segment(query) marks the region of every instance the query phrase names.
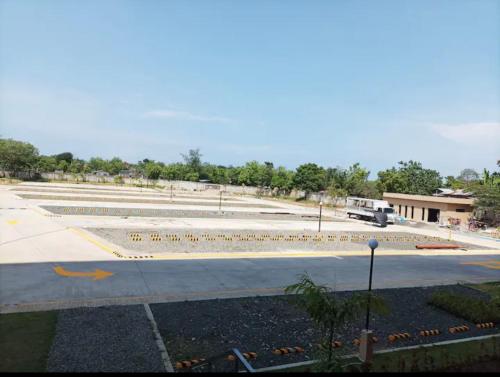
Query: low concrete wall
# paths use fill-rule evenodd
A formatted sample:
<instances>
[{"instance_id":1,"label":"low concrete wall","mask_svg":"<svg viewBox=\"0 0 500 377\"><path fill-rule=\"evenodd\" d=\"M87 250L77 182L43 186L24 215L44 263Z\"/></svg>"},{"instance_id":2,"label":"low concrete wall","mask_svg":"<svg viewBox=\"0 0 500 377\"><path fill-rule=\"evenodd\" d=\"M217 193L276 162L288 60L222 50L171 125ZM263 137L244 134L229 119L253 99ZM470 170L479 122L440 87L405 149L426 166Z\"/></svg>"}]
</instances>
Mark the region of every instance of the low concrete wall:
<instances>
[{"instance_id":1,"label":"low concrete wall","mask_svg":"<svg viewBox=\"0 0 500 377\"><path fill-rule=\"evenodd\" d=\"M222 185L209 183L171 180L173 181L161 179L153 181L142 178L134 178L122 177L124 183L134 185L150 185L154 183L158 185L163 186L167 189L171 187L176 190L197 191L205 191L209 190L218 191L222 188L225 191L231 193L257 195L260 189L256 187L239 186L231 185ZM80 175L82 174L41 173L42 178L50 180L56 180L72 182L101 183L115 183L115 176L101 176L90 174Z\"/></svg>"},{"instance_id":2,"label":"low concrete wall","mask_svg":"<svg viewBox=\"0 0 500 377\"><path fill-rule=\"evenodd\" d=\"M443 370L447 368L479 362L486 360L500 360L500 334L491 335L426 344L421 345L376 351L374 353L374 368L373 372L410 372ZM318 360L310 360L308 361L257 369L256 372L305 372L310 370ZM344 362L360 361L357 354L341 356ZM381 357L392 357L395 361L387 363L383 362L379 362ZM438 349L441 357L432 357L429 353Z\"/></svg>"},{"instance_id":3,"label":"low concrete wall","mask_svg":"<svg viewBox=\"0 0 500 377\"><path fill-rule=\"evenodd\" d=\"M245 195L254 195L266 197L270 197L278 195L278 191L273 189L248 186L226 185L209 183L171 180L173 181L161 179L155 181L142 178L133 178L123 177L123 183L134 185L145 185L154 183L163 186L167 189L171 187L176 190L197 191L218 191L221 189L229 193ZM42 178L49 180L55 180L71 182L102 183L115 183L115 176L101 176L90 174L48 173L41 173ZM326 205L334 204L340 207L344 207L346 203L345 198L335 198L325 194L315 193L311 193L307 195L307 200L313 201L319 203L321 200ZM304 197L306 192L298 190L292 190L288 196L295 199Z\"/></svg>"}]
</instances>

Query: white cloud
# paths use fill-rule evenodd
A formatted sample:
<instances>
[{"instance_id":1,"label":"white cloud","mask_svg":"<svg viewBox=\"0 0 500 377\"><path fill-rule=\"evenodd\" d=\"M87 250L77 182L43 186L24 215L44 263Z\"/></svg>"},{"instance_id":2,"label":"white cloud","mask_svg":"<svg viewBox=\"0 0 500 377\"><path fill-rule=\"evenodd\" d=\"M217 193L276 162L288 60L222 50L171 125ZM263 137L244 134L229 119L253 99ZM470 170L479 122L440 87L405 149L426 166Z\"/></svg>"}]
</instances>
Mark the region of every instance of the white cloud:
<instances>
[{"instance_id":1,"label":"white cloud","mask_svg":"<svg viewBox=\"0 0 500 377\"><path fill-rule=\"evenodd\" d=\"M480 122L478 123L470 123L454 125L444 124L434 124L430 126L431 130L444 138L461 144L473 146L480 145L498 146L500 149L500 123L490 122Z\"/></svg>"},{"instance_id":2,"label":"white cloud","mask_svg":"<svg viewBox=\"0 0 500 377\"><path fill-rule=\"evenodd\" d=\"M192 121L206 122L229 123L233 122L233 120L228 118L215 116L206 116L198 115L188 112L179 111L171 110L156 110L152 111L148 111L142 115L147 118L168 119L176 119Z\"/></svg>"}]
</instances>

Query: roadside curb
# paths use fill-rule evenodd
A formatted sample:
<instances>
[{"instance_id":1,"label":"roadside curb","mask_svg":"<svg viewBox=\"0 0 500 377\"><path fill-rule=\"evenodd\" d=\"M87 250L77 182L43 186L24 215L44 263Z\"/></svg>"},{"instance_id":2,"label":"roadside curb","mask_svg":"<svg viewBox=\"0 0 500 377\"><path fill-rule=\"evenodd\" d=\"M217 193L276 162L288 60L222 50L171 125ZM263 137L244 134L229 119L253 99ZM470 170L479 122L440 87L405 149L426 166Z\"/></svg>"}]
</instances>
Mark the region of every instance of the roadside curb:
<instances>
[{"instance_id":1,"label":"roadside curb","mask_svg":"<svg viewBox=\"0 0 500 377\"><path fill-rule=\"evenodd\" d=\"M146 313L146 315L149 320L151 324L152 329L155 336L156 343L160 352L163 363L165 368L167 372L175 372L172 365L166 348L160 333L159 332L157 325L152 312L149 306L149 304L145 303L144 306Z\"/></svg>"}]
</instances>

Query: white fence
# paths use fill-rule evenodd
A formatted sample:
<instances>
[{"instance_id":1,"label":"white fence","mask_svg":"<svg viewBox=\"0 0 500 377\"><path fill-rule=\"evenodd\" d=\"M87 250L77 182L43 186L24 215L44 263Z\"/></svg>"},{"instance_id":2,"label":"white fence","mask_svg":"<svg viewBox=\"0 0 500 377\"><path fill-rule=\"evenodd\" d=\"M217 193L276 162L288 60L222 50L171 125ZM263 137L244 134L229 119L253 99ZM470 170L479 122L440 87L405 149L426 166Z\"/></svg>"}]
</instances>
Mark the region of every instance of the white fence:
<instances>
[{"instance_id":1,"label":"white fence","mask_svg":"<svg viewBox=\"0 0 500 377\"><path fill-rule=\"evenodd\" d=\"M134 185L147 185L155 183L168 189L171 187L177 190L193 191L222 190L229 193L248 195L267 196L274 196L278 194L277 190L273 190L269 188L262 188L250 186L246 186L226 185L200 182L182 181L173 180L173 181L160 179L155 181L142 178L134 178L122 177L123 183ZM84 175L80 174L56 173L41 173L42 178L50 180L56 180L72 182L103 183L115 183L115 176L101 176L93 174L88 174ZM345 198L335 198L326 194L314 193L309 193L306 199L319 203L321 200L325 205L334 204L341 207L345 206L346 202ZM292 190L289 196L292 198L300 198L304 197L305 192L298 190Z\"/></svg>"}]
</instances>

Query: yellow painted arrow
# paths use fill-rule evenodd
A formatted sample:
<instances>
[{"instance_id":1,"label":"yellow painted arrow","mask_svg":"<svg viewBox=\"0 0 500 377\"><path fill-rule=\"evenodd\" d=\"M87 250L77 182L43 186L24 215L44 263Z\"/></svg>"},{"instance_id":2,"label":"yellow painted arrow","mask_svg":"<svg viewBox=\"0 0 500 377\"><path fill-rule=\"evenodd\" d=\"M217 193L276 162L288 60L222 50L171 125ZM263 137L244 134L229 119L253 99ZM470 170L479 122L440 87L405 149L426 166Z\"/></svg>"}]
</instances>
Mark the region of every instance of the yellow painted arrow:
<instances>
[{"instance_id":1,"label":"yellow painted arrow","mask_svg":"<svg viewBox=\"0 0 500 377\"><path fill-rule=\"evenodd\" d=\"M67 277L94 277L93 281L94 280L101 280L113 275L113 273L111 272L106 271L98 269L97 270L96 268L94 272L76 272L65 270L64 267L60 266L56 266L55 268L54 266L54 271L59 275Z\"/></svg>"}]
</instances>

